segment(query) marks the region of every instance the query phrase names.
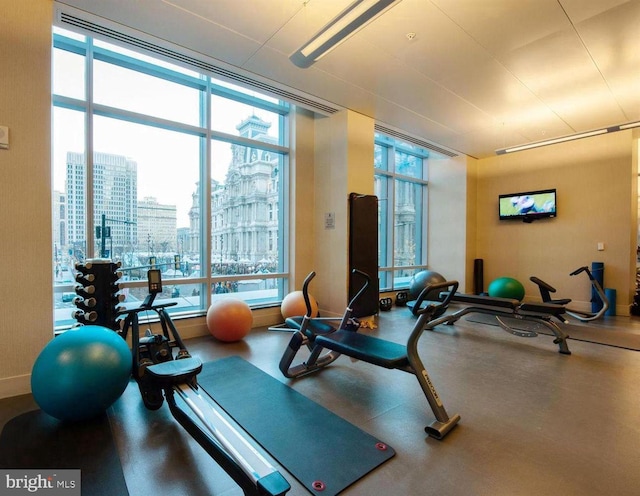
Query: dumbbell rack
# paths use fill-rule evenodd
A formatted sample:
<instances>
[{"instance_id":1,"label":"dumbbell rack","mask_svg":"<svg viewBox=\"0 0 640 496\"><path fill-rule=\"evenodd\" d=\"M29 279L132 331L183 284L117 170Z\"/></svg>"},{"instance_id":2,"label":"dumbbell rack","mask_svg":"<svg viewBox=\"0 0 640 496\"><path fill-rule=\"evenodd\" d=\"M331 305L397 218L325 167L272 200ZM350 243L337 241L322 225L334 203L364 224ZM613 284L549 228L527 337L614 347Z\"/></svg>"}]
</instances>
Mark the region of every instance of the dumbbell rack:
<instances>
[{"instance_id":1,"label":"dumbbell rack","mask_svg":"<svg viewBox=\"0 0 640 496\"><path fill-rule=\"evenodd\" d=\"M121 262L113 262L109 259L90 259L82 263L77 263L75 267L77 272L75 277L77 283L75 289L77 295L74 299L74 303L78 309L72 312L72 316L81 324L99 325L116 331L120 330L117 318L120 309L117 305L124 300L126 295L119 293L120 287L118 281L122 276L122 272L118 271L121 266Z\"/></svg>"}]
</instances>

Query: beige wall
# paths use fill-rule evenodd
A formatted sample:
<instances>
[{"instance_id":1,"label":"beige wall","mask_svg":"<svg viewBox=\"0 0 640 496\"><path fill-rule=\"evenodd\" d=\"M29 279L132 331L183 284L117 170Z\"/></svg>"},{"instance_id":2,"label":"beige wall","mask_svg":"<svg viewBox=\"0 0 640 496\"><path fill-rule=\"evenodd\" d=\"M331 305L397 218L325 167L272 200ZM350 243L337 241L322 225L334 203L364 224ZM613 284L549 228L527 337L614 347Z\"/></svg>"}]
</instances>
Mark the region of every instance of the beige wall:
<instances>
[{"instance_id":1,"label":"beige wall","mask_svg":"<svg viewBox=\"0 0 640 496\"><path fill-rule=\"evenodd\" d=\"M476 182L476 160L464 156L447 159L429 160L428 217L428 267L439 273L448 280L458 280L460 292L473 292L473 259L475 255L476 232L475 227L475 209L468 206L475 204Z\"/></svg>"},{"instance_id":2,"label":"beige wall","mask_svg":"<svg viewBox=\"0 0 640 496\"><path fill-rule=\"evenodd\" d=\"M312 293L318 301L322 314L340 315L344 310L348 297L348 195L353 192L364 194L373 194L374 186L373 175L373 164L374 120L352 111L345 110L328 117L316 119L315 148L315 210L314 215L315 237L317 243L314 269L317 274L313 284ZM335 228L329 230L325 226L325 217L327 213L335 214Z\"/></svg>"},{"instance_id":3,"label":"beige wall","mask_svg":"<svg viewBox=\"0 0 640 496\"><path fill-rule=\"evenodd\" d=\"M604 287L617 289L617 314L627 314L635 286L635 216L634 212L637 170L632 154L634 148L631 130L486 159L478 161L477 214L477 257L484 259L485 285L499 276L513 276L524 284L527 298L536 299L540 294L528 277L535 275L556 287L558 296L572 298L577 308L590 309L590 286L585 276L568 277L571 271L583 265L591 266L591 262L604 262ZM528 224L512 221L498 221L497 200L499 194L556 187L558 196L558 215L556 219L541 220ZM605 251L597 251L598 242L604 242Z\"/></svg>"},{"instance_id":4,"label":"beige wall","mask_svg":"<svg viewBox=\"0 0 640 496\"><path fill-rule=\"evenodd\" d=\"M50 140L51 130L50 112L51 102L50 81L52 2L43 0L1 0L0 24L0 125L9 126L10 150L0 150L0 279L0 333L4 349L0 363L0 397L28 391L32 364L45 343L51 339L53 330L52 259Z\"/></svg>"},{"instance_id":5,"label":"beige wall","mask_svg":"<svg viewBox=\"0 0 640 496\"><path fill-rule=\"evenodd\" d=\"M290 217L289 241L291 265L289 269L293 276L290 282L290 291L301 289L304 279L308 273L315 269L314 262L316 255L316 230L314 226L315 198L314 160L315 136L315 124L313 114L305 110L297 109L290 122L292 135L290 140L291 148L289 185L290 197Z\"/></svg>"}]
</instances>

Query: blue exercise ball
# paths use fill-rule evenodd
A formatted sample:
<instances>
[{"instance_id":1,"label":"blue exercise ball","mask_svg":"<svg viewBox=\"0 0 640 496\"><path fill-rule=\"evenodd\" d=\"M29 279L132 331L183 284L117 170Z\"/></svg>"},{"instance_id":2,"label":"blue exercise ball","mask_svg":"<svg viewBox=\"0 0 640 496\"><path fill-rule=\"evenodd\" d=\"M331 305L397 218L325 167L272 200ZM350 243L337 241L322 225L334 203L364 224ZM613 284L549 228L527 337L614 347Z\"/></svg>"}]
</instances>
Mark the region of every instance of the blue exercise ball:
<instances>
[{"instance_id":1,"label":"blue exercise ball","mask_svg":"<svg viewBox=\"0 0 640 496\"><path fill-rule=\"evenodd\" d=\"M494 297L516 299L520 301L524 298L525 294L524 286L516 279L509 277L500 277L491 282L488 287L488 292L489 296Z\"/></svg>"},{"instance_id":2,"label":"blue exercise ball","mask_svg":"<svg viewBox=\"0 0 640 496\"><path fill-rule=\"evenodd\" d=\"M124 339L113 330L101 326L87 325L66 332L56 337L46 345L37 358L32 369L31 386L34 399L43 411L60 420L73 422L90 418L101 414L119 398L127 386L131 373L132 359L130 350Z\"/></svg>"},{"instance_id":3,"label":"blue exercise ball","mask_svg":"<svg viewBox=\"0 0 640 496\"><path fill-rule=\"evenodd\" d=\"M446 279L440 274L434 271L428 270L424 270L416 273L411 279L409 285L409 300L412 301L417 300L422 291L429 285L446 282ZM427 294L426 299L435 301L439 300L439 292L442 290L438 290L435 294Z\"/></svg>"}]
</instances>

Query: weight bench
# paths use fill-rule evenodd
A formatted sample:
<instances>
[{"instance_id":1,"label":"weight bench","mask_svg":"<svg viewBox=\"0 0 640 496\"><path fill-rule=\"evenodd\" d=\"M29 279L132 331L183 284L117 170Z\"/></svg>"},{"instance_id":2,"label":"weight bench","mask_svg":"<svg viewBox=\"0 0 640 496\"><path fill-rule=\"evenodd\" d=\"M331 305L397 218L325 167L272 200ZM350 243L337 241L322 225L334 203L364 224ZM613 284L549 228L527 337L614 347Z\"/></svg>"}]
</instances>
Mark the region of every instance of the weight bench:
<instances>
[{"instance_id":1,"label":"weight bench","mask_svg":"<svg viewBox=\"0 0 640 496\"><path fill-rule=\"evenodd\" d=\"M452 325L466 314L478 313L491 315L495 316L499 326L504 330L515 336L529 338L539 336L535 330L520 330L508 325L501 317L506 317L541 324L550 330L555 337L553 342L559 346L559 353L569 355L571 354L567 344L568 335L551 319L556 318L562 320L561 315L567 310L561 305L546 303L522 303L516 299L502 298L479 295L470 295L457 293L452 296L441 292L441 297L449 297L451 301L470 305L451 314L443 316L428 323L426 328L431 331L438 325L443 324ZM419 309L423 302L418 299L412 310Z\"/></svg>"},{"instance_id":2,"label":"weight bench","mask_svg":"<svg viewBox=\"0 0 640 496\"><path fill-rule=\"evenodd\" d=\"M295 331L284 353L279 366L283 374L289 378L297 378L318 371L333 362L342 354L388 369L396 369L415 375L436 419L424 429L428 435L440 440L461 420L458 414L449 417L417 351L417 345L426 325L436 313L447 307L458 286L457 281L450 281L429 286L426 290L448 290L451 295L420 310L417 321L412 330L405 345L358 333L358 327L353 325L351 318L353 305L369 284L369 277L364 272L353 270L365 278L365 283L348 305L337 329L325 323L328 319L312 318L310 302L308 296L308 286L315 273L309 274L303 283L303 294L308 311L305 316L286 319L287 326ZM291 365L298 351L305 344L311 352L306 361L294 366Z\"/></svg>"}]
</instances>

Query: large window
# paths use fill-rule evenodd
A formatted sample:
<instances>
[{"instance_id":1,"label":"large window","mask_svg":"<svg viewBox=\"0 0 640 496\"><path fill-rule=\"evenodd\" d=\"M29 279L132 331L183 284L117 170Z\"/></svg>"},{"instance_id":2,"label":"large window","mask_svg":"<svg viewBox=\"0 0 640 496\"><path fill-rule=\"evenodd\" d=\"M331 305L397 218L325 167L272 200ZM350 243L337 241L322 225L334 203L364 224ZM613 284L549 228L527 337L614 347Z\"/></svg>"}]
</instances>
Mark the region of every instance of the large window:
<instances>
[{"instance_id":1,"label":"large window","mask_svg":"<svg viewBox=\"0 0 640 496\"><path fill-rule=\"evenodd\" d=\"M427 184L428 172L427 167L429 154L426 150L381 134L376 133L374 155L375 179L375 193L379 200L379 274L381 291L407 288L413 274L427 267Z\"/></svg>"},{"instance_id":2,"label":"large window","mask_svg":"<svg viewBox=\"0 0 640 496\"><path fill-rule=\"evenodd\" d=\"M287 103L217 79L206 74L75 33L55 28L53 44L53 249L55 322L58 329L72 325L76 263L96 258L107 258L121 263L124 305L136 305L146 295L146 271L153 266L162 270L165 291L159 298L176 302L169 310L175 314L192 315L204 312L212 300L231 292L254 306L278 304L286 289L285 227L285 200L288 165L287 121L289 109Z\"/></svg>"}]
</instances>

